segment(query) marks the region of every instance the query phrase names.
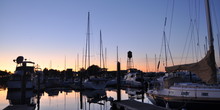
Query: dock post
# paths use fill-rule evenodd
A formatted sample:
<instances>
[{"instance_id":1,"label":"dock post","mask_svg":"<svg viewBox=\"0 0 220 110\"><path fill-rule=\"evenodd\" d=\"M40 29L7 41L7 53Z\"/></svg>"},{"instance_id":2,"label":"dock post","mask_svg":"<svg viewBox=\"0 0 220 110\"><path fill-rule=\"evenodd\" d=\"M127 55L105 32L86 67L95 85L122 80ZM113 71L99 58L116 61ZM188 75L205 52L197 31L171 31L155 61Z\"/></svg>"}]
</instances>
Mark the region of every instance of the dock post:
<instances>
[{"instance_id":1,"label":"dock post","mask_svg":"<svg viewBox=\"0 0 220 110\"><path fill-rule=\"evenodd\" d=\"M83 86L82 88L83 84L82 83L84 71L82 72L81 70L80 75L80 109L83 109L83 101L82 92Z\"/></svg>"},{"instance_id":2,"label":"dock post","mask_svg":"<svg viewBox=\"0 0 220 110\"><path fill-rule=\"evenodd\" d=\"M26 62L23 62L22 65L23 73L24 71L22 78L21 91L21 104L25 104L26 92L25 94L26 90Z\"/></svg>"},{"instance_id":3,"label":"dock post","mask_svg":"<svg viewBox=\"0 0 220 110\"><path fill-rule=\"evenodd\" d=\"M143 74L144 74L141 70L140 74L141 72L141 81L142 91L141 95L142 93L142 103L144 103L144 95L145 91L144 78Z\"/></svg>"},{"instance_id":4,"label":"dock post","mask_svg":"<svg viewBox=\"0 0 220 110\"><path fill-rule=\"evenodd\" d=\"M83 75L84 72L80 72L80 90L82 90L82 83L83 77L82 79Z\"/></svg>"},{"instance_id":5,"label":"dock post","mask_svg":"<svg viewBox=\"0 0 220 110\"><path fill-rule=\"evenodd\" d=\"M120 62L117 62L117 101L121 101L121 79L120 66Z\"/></svg>"},{"instance_id":6,"label":"dock post","mask_svg":"<svg viewBox=\"0 0 220 110\"><path fill-rule=\"evenodd\" d=\"M39 72L37 72L37 110L40 110L40 89L41 91L40 85L41 87L40 81L41 73Z\"/></svg>"}]
</instances>

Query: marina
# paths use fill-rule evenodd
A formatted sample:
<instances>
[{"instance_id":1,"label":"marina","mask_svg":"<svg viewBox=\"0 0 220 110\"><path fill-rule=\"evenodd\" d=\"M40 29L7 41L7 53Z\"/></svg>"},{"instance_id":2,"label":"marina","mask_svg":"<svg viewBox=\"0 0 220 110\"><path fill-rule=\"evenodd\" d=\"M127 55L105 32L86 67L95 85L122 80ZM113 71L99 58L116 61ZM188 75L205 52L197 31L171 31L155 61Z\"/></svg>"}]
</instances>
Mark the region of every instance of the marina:
<instances>
[{"instance_id":1,"label":"marina","mask_svg":"<svg viewBox=\"0 0 220 110\"><path fill-rule=\"evenodd\" d=\"M135 1L117 1L117 4L110 1L103 2L103 1L52 1L48 0L42 1L19 2L4 1L0 1L0 20L0 40L1 38L0 49L0 110L205 110L219 108L220 100L220 33L219 25L220 13L220 0L205 0L201 3L200 0L179 1L171 0L160 0L154 1L146 0L134 2ZM162 27L162 31L158 29ZM158 33L162 33L161 37Z\"/></svg>"}]
</instances>

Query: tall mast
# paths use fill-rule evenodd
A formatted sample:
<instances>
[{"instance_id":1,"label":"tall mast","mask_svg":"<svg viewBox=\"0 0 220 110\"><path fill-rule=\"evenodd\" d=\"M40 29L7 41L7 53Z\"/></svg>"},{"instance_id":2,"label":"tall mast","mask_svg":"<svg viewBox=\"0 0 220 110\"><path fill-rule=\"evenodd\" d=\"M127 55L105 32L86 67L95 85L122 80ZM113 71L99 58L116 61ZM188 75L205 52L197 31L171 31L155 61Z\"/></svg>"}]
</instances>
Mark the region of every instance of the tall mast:
<instances>
[{"instance_id":1,"label":"tall mast","mask_svg":"<svg viewBox=\"0 0 220 110\"><path fill-rule=\"evenodd\" d=\"M101 56L102 52L101 48L102 44L101 43L102 43L101 38L102 40L102 34L100 29L100 67L100 69L102 65L101 64Z\"/></svg>"},{"instance_id":2,"label":"tall mast","mask_svg":"<svg viewBox=\"0 0 220 110\"><path fill-rule=\"evenodd\" d=\"M102 34L101 29L100 32L100 66L101 68L103 64L103 68L105 68L105 61L104 56L103 47ZM103 63L102 64L102 62L103 62Z\"/></svg>"},{"instance_id":3,"label":"tall mast","mask_svg":"<svg viewBox=\"0 0 220 110\"><path fill-rule=\"evenodd\" d=\"M88 12L88 19L87 30L88 44L88 68L90 65L90 12Z\"/></svg>"},{"instance_id":4,"label":"tall mast","mask_svg":"<svg viewBox=\"0 0 220 110\"><path fill-rule=\"evenodd\" d=\"M105 67L106 69L108 65L107 64L107 48L105 48Z\"/></svg>"},{"instance_id":5,"label":"tall mast","mask_svg":"<svg viewBox=\"0 0 220 110\"><path fill-rule=\"evenodd\" d=\"M88 12L88 17L87 28L86 39L86 43L85 56L85 70L87 67L87 58L88 60L88 68L90 65L90 12ZM87 54L87 52L88 52L88 53Z\"/></svg>"},{"instance_id":6,"label":"tall mast","mask_svg":"<svg viewBox=\"0 0 220 110\"><path fill-rule=\"evenodd\" d=\"M209 45L209 49L212 50L213 49L214 51L214 45L213 44L214 40L212 30L212 25L211 20L210 9L209 0L205 0L206 8L206 13L207 25L208 29L207 27L208 31Z\"/></svg>"},{"instance_id":7,"label":"tall mast","mask_svg":"<svg viewBox=\"0 0 220 110\"><path fill-rule=\"evenodd\" d=\"M210 57L210 61L209 65L211 65L212 71L212 81L208 82L211 83L216 83L217 81L217 76L216 65L215 56L214 45L214 41L212 27L211 19L210 8L209 0L205 0L206 10L207 28L208 26L207 30L208 30L209 46Z\"/></svg>"}]
</instances>

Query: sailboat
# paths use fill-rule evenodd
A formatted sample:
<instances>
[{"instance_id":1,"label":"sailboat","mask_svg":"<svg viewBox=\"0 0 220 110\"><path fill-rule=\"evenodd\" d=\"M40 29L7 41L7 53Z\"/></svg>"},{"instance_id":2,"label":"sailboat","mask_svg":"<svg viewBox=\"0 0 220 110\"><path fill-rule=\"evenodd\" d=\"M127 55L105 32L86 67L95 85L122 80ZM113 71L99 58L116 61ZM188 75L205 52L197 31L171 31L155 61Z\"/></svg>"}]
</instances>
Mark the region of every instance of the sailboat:
<instances>
[{"instance_id":1,"label":"sailboat","mask_svg":"<svg viewBox=\"0 0 220 110\"><path fill-rule=\"evenodd\" d=\"M106 82L108 81L104 78L103 78L95 76L89 76L89 78L84 80L83 85L85 89L105 89L107 83ZM87 52L88 50L88 66L89 69L89 65L90 67L94 66L94 65L90 66L90 17L90 12L88 12L88 20L87 31L86 46L86 54L87 54ZM101 36L101 30L100 33L100 56L101 54L101 43L102 45ZM86 66L86 62L87 58L86 58L85 59L85 68ZM100 57L100 67L101 65L101 55ZM87 48L89 49L87 50ZM88 70L87 68L87 72ZM87 55L86 56L85 57L87 56Z\"/></svg>"},{"instance_id":2,"label":"sailboat","mask_svg":"<svg viewBox=\"0 0 220 110\"><path fill-rule=\"evenodd\" d=\"M198 62L189 64L171 66L169 67L165 67L166 72L170 73L172 74L166 75L157 79L157 83L154 83L154 88L149 90L148 91L147 93L154 102L158 105L164 106L172 108L183 107L188 108L190 109L195 107L196 108L206 109L212 107L219 107L220 101L220 85L217 81L217 71L215 59L215 54L213 41L214 41L212 34L211 18L210 16L209 1L205 0L208 31L209 40L210 44L209 49L205 57ZM180 75L178 71L182 71L180 70L185 70L193 73L202 80L203 83L195 83L187 81L182 77Z\"/></svg>"}]
</instances>

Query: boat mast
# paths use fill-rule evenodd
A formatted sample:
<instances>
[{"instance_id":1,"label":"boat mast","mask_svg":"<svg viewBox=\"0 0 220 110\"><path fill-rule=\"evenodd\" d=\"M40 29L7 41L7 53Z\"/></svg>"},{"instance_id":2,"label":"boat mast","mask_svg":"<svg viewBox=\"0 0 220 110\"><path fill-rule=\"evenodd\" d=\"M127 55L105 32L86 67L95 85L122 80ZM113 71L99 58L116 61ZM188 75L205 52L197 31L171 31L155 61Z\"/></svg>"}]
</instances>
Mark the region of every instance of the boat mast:
<instances>
[{"instance_id":1,"label":"boat mast","mask_svg":"<svg viewBox=\"0 0 220 110\"><path fill-rule=\"evenodd\" d=\"M100 67L101 69L103 64L103 68L105 68L105 64L104 53L103 55L104 51L103 53L103 47L102 34L101 29L100 32Z\"/></svg>"},{"instance_id":2,"label":"boat mast","mask_svg":"<svg viewBox=\"0 0 220 110\"><path fill-rule=\"evenodd\" d=\"M88 12L87 33L86 33L86 49L85 49L85 70L87 68L87 59L88 59L88 67L90 66L90 12ZM88 53L87 53L88 52ZM87 55L88 54L88 55ZM88 58L87 58L88 57Z\"/></svg>"},{"instance_id":3,"label":"boat mast","mask_svg":"<svg viewBox=\"0 0 220 110\"><path fill-rule=\"evenodd\" d=\"M206 15L207 23L208 29L207 27L208 31L209 44L209 48L211 51L212 47L214 51L214 45L213 44L214 40L212 30L211 17L210 13L210 9L209 0L205 0L206 8Z\"/></svg>"},{"instance_id":4,"label":"boat mast","mask_svg":"<svg viewBox=\"0 0 220 110\"><path fill-rule=\"evenodd\" d=\"M100 29L100 68L102 67L101 63L102 64L101 62L102 54L102 39L101 41L102 37L102 34Z\"/></svg>"},{"instance_id":5,"label":"boat mast","mask_svg":"<svg viewBox=\"0 0 220 110\"><path fill-rule=\"evenodd\" d=\"M216 67L215 54L214 47L214 43L213 45L214 41L212 27L211 19L210 8L209 0L205 0L206 12L207 26L209 42L209 50L211 54L210 59L211 57L211 61L209 65L213 65L211 67L213 71L213 72L215 75L213 80L215 80L212 82L216 83L217 81L217 77L216 72L217 74Z\"/></svg>"},{"instance_id":6,"label":"boat mast","mask_svg":"<svg viewBox=\"0 0 220 110\"><path fill-rule=\"evenodd\" d=\"M90 65L90 12L88 12L88 19L87 30L88 44L88 68Z\"/></svg>"},{"instance_id":7,"label":"boat mast","mask_svg":"<svg viewBox=\"0 0 220 110\"><path fill-rule=\"evenodd\" d=\"M105 68L107 68L107 48L105 48Z\"/></svg>"}]
</instances>

